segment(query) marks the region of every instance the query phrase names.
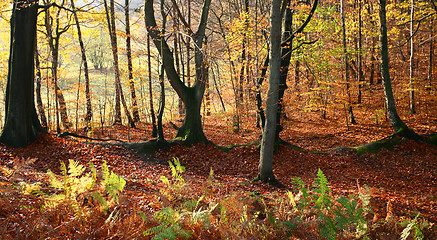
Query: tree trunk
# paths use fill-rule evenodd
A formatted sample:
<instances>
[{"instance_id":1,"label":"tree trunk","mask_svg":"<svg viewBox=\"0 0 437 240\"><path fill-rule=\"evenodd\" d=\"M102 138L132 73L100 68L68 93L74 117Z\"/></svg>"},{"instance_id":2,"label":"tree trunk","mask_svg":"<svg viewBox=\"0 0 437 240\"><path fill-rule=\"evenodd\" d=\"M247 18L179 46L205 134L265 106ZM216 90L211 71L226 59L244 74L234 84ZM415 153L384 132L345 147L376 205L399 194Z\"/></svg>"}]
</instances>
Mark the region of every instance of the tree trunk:
<instances>
[{"instance_id":1,"label":"tree trunk","mask_svg":"<svg viewBox=\"0 0 437 240\"><path fill-rule=\"evenodd\" d=\"M61 9L59 9L55 17L56 19L56 32L53 31L53 19L50 15L48 7L45 12L45 25L47 32L47 36L50 49L52 57L51 61L52 67L51 66L52 74L52 85L53 83L56 98L57 132L60 132L59 120L58 115L60 113L62 123L65 129L71 129L71 124L68 118L67 108L64 96L61 90L58 85L58 70L59 52L60 36L64 33L69 29L69 25L60 30L59 16Z\"/></svg>"},{"instance_id":2,"label":"tree trunk","mask_svg":"<svg viewBox=\"0 0 437 240\"><path fill-rule=\"evenodd\" d=\"M284 6L286 7L285 11L283 29L281 55L280 80L278 98L278 107L276 120L277 122L276 130L275 141L279 141L279 135L282 129L281 122L281 118L284 114L285 110L283 102L283 98L286 90L288 88L287 84L287 80L291 59L291 55L293 39L289 37L292 35L293 13L289 6Z\"/></svg>"},{"instance_id":3,"label":"tree trunk","mask_svg":"<svg viewBox=\"0 0 437 240\"><path fill-rule=\"evenodd\" d=\"M364 81L363 77L362 62L362 14L361 16L362 9L362 5L361 0L357 0L358 4L358 40L357 38L358 43L357 56L358 68L357 66L358 72L357 78L358 84L358 94L357 103L360 104L362 103L362 84L360 84Z\"/></svg>"},{"instance_id":4,"label":"tree trunk","mask_svg":"<svg viewBox=\"0 0 437 240\"><path fill-rule=\"evenodd\" d=\"M128 76L131 95L132 103L132 108L133 122L139 122L140 120L137 101L136 93L135 88L135 83L133 77L132 51L131 48L131 39L129 10L130 10L129 4L130 0L125 0L125 19L126 41L126 46L128 65Z\"/></svg>"},{"instance_id":5,"label":"tree trunk","mask_svg":"<svg viewBox=\"0 0 437 240\"><path fill-rule=\"evenodd\" d=\"M275 182L275 178L273 172L273 156L275 140L276 126L277 124L276 119L277 115L278 95L280 80L281 54L281 0L272 0L271 9L271 32L270 39L271 43L270 54L270 76L266 112L266 124L263 133L260 154L259 175L258 177L261 181L269 183Z\"/></svg>"},{"instance_id":6,"label":"tree trunk","mask_svg":"<svg viewBox=\"0 0 437 240\"><path fill-rule=\"evenodd\" d=\"M160 84L160 99L158 112L157 119L157 125L158 141L161 142L165 142L165 139L163 131L163 125L162 121L164 112L165 104L165 97L164 78L164 69L162 65L161 68L161 72L159 76Z\"/></svg>"},{"instance_id":7,"label":"tree trunk","mask_svg":"<svg viewBox=\"0 0 437 240\"><path fill-rule=\"evenodd\" d=\"M413 30L414 24L414 0L411 0L410 23L410 55L409 68L410 72L409 79L409 110L410 114L415 114L416 112L415 102L414 81L414 69L415 71L414 62L414 28Z\"/></svg>"},{"instance_id":8,"label":"tree trunk","mask_svg":"<svg viewBox=\"0 0 437 240\"><path fill-rule=\"evenodd\" d=\"M85 86L86 107L85 126L84 131L87 132L91 129L92 109L91 97L90 92L90 83L89 74L88 63L86 55L85 47L83 42L81 29L79 21L74 3L74 0L71 0L71 5L73 10L73 14L76 24L78 35L78 39L80 46L81 50L82 62L84 66Z\"/></svg>"},{"instance_id":9,"label":"tree trunk","mask_svg":"<svg viewBox=\"0 0 437 240\"><path fill-rule=\"evenodd\" d=\"M349 80L350 82L349 73L349 66L347 48L346 36L345 15L344 10L345 12L344 0L340 0L341 23L342 33L343 51L344 59L345 65L344 63L345 69L345 76L346 88L348 99L348 104L347 108L349 116L349 122L353 124L357 124L356 123L353 112L351 96L350 89L350 85Z\"/></svg>"},{"instance_id":10,"label":"tree trunk","mask_svg":"<svg viewBox=\"0 0 437 240\"><path fill-rule=\"evenodd\" d=\"M36 34L36 27L38 7L38 0L33 0L23 1L15 0L13 7L11 21L11 38L9 64L5 100L5 123L0 138L0 142L15 147L23 147L37 139L38 133L44 131L39 121L36 111L34 101L34 61Z\"/></svg>"},{"instance_id":11,"label":"tree trunk","mask_svg":"<svg viewBox=\"0 0 437 240\"><path fill-rule=\"evenodd\" d=\"M425 90L429 91L430 94L431 92L432 87L433 69L433 63L434 45L434 41L432 37L433 35L433 21L434 20L430 19L430 31L429 54L428 73L427 79L428 81L428 86L425 87Z\"/></svg>"},{"instance_id":12,"label":"tree trunk","mask_svg":"<svg viewBox=\"0 0 437 240\"><path fill-rule=\"evenodd\" d=\"M42 79L41 73L39 55L38 50L37 41L35 41L35 57L36 77L36 87L35 91L36 95L37 105L38 110L42 126L42 127L47 129L48 127L47 119L45 114L44 107L42 102L41 93L41 77Z\"/></svg>"},{"instance_id":13,"label":"tree trunk","mask_svg":"<svg viewBox=\"0 0 437 240\"><path fill-rule=\"evenodd\" d=\"M156 47L159 51L163 60L163 65L169 81L173 88L184 103L185 111L184 123L179 129L176 138L189 143L202 142L208 142L203 132L200 112L202 99L204 94L205 88L206 67L202 50L204 40L209 8L211 1L207 0L204 3L198 29L195 34L188 26L185 26L191 37L195 39L196 46L195 50L196 80L192 87L187 87L182 81L175 68L174 59L173 55L166 41L162 40L159 29L157 27L153 9L153 0L145 0L145 13L146 25L153 40Z\"/></svg>"},{"instance_id":14,"label":"tree trunk","mask_svg":"<svg viewBox=\"0 0 437 240\"><path fill-rule=\"evenodd\" d=\"M388 44L387 32L386 10L386 0L379 0L380 7L379 11L380 21L380 28L381 50L381 62L382 82L384 89L385 98L385 102L390 123L396 133L403 133L406 137L413 138L418 138L418 135L408 128L404 122L400 118L397 112L394 98L392 88L389 70Z\"/></svg>"},{"instance_id":15,"label":"tree trunk","mask_svg":"<svg viewBox=\"0 0 437 240\"><path fill-rule=\"evenodd\" d=\"M149 87L149 91L150 109L152 121L152 137L157 137L157 130L155 113L154 108L153 99L152 82L152 78L151 59L150 38L149 33L147 33L147 47L148 57L147 55L148 61L148 69Z\"/></svg>"},{"instance_id":16,"label":"tree trunk","mask_svg":"<svg viewBox=\"0 0 437 240\"><path fill-rule=\"evenodd\" d=\"M126 117L127 115L129 125L134 128L135 126L134 122L131 116L124 98L123 92L120 79L120 74L118 56L118 51L116 31L115 14L114 0L110 0L110 4L109 9L106 0L104 2L110 38L114 63L115 83L116 96L115 99L115 112L114 125L122 124L121 115L121 109L120 100L122 103L125 111Z\"/></svg>"}]
</instances>

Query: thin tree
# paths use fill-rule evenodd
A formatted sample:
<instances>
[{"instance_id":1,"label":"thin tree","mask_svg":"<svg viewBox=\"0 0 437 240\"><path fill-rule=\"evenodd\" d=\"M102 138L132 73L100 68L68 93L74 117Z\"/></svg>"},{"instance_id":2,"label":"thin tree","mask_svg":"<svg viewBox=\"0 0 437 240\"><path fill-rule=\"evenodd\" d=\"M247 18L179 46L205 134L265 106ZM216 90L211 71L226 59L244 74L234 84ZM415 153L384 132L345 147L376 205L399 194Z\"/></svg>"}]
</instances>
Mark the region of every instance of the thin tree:
<instances>
[{"instance_id":1,"label":"thin tree","mask_svg":"<svg viewBox=\"0 0 437 240\"><path fill-rule=\"evenodd\" d=\"M66 102L62 90L58 87L58 82L59 50L61 35L67 32L71 26L70 22L63 27L61 27L60 23L61 13L64 2L62 2L61 6L57 8L56 16L53 18L50 13L50 8L45 8L45 23L47 39L51 53L51 57L52 85L53 83L56 99L55 103L56 107L56 122L57 132L60 133L59 113L61 118L62 124L66 130L71 128L71 124L68 118L68 114ZM45 3L48 4L48 2Z\"/></svg>"},{"instance_id":2,"label":"thin tree","mask_svg":"<svg viewBox=\"0 0 437 240\"><path fill-rule=\"evenodd\" d=\"M259 173L258 177L262 182L272 183L276 181L273 172L273 154L275 141L276 123L278 100L278 95L280 80L281 54L281 0L272 0L270 21L271 23L270 39L271 43L269 58L270 65L270 71L268 95L266 105L266 124L263 131L263 135L261 143Z\"/></svg>"},{"instance_id":3,"label":"thin tree","mask_svg":"<svg viewBox=\"0 0 437 240\"><path fill-rule=\"evenodd\" d=\"M152 121L152 137L157 137L157 130L155 113L154 108L153 100L152 81L152 74L151 61L151 57L150 38L149 33L147 33L147 49L148 57L147 55L148 63L148 73L149 91L150 109Z\"/></svg>"},{"instance_id":4,"label":"thin tree","mask_svg":"<svg viewBox=\"0 0 437 240\"><path fill-rule=\"evenodd\" d=\"M341 19L342 37L343 49L344 69L345 74L346 90L348 98L348 104L347 108L349 116L349 117L348 121L353 124L356 124L355 118L353 112L351 96L350 89L349 65L348 55L347 50L346 33L345 16L344 10L345 12L344 0L340 0L340 9Z\"/></svg>"},{"instance_id":5,"label":"thin tree","mask_svg":"<svg viewBox=\"0 0 437 240\"><path fill-rule=\"evenodd\" d=\"M133 76L133 69L132 56L131 41L130 20L130 3L129 5L130 0L125 0L125 20L126 42L126 49L128 64L128 76L131 95L132 103L132 109L133 121L139 123L140 119L137 100L135 88L135 84Z\"/></svg>"},{"instance_id":6,"label":"thin tree","mask_svg":"<svg viewBox=\"0 0 437 240\"><path fill-rule=\"evenodd\" d=\"M114 0L110 0L109 8L106 0L104 0L104 4L109 33L112 50L114 63L115 81L115 88L116 92L115 103L115 112L114 125L122 124L121 115L121 111L120 100L123 105L128 121L131 127L135 128L135 124L131 116L126 103L121 85L120 76L119 64L118 57L118 51L116 30L115 13Z\"/></svg>"},{"instance_id":7,"label":"thin tree","mask_svg":"<svg viewBox=\"0 0 437 240\"><path fill-rule=\"evenodd\" d=\"M414 64L414 16L414 0L411 0L410 15L410 49L409 70L409 110L410 114L415 114L416 112L415 102L414 81L414 73L415 69Z\"/></svg>"},{"instance_id":8,"label":"thin tree","mask_svg":"<svg viewBox=\"0 0 437 240\"><path fill-rule=\"evenodd\" d=\"M92 111L92 107L90 91L90 83L89 74L88 63L86 55L85 47L83 42L81 28L77 14L77 10L74 3L74 0L71 0L71 6L73 10L73 14L76 24L77 31L78 35L78 39L81 51L82 61L83 67L84 65L85 86L86 108L85 122L85 126L84 131L86 132L90 130L91 128Z\"/></svg>"},{"instance_id":9,"label":"thin tree","mask_svg":"<svg viewBox=\"0 0 437 240\"><path fill-rule=\"evenodd\" d=\"M38 0L14 0L12 14L10 23L11 29L10 55L9 57L7 82L5 98L5 121L0 138L0 142L15 147L23 147L37 139L39 132L44 132L37 115L34 100L34 61L36 34L36 26L38 10Z\"/></svg>"},{"instance_id":10,"label":"thin tree","mask_svg":"<svg viewBox=\"0 0 437 240\"><path fill-rule=\"evenodd\" d=\"M434 40L432 36L433 36L433 24L434 20L432 19L430 19L430 28L429 53L428 70L428 74L427 78L428 82L428 86L426 86L426 90L430 92L428 93L431 93L432 86L433 70L433 62L434 56L433 58L434 52Z\"/></svg>"},{"instance_id":11,"label":"thin tree","mask_svg":"<svg viewBox=\"0 0 437 240\"><path fill-rule=\"evenodd\" d=\"M41 123L42 127L46 128L47 130L48 126L47 119L45 114L44 107L42 102L41 93L41 77L42 79L41 70L39 56L37 41L35 41L36 46L35 47L35 58L36 78L36 86L35 90L37 105L38 110Z\"/></svg>"}]
</instances>

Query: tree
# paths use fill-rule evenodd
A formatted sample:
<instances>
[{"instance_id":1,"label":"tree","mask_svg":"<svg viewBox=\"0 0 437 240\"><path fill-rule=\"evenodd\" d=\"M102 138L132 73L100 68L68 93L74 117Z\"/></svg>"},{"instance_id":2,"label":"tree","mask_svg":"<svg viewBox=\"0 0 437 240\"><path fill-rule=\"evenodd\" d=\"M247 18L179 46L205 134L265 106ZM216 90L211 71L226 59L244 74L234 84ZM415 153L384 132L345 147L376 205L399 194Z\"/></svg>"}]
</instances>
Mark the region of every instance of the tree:
<instances>
[{"instance_id":1,"label":"tree","mask_svg":"<svg viewBox=\"0 0 437 240\"><path fill-rule=\"evenodd\" d=\"M413 85L414 79L414 73L415 69L414 64L414 16L414 0L411 0L410 19L410 51L409 72L409 110L411 114L415 114L416 113L415 100L414 83Z\"/></svg>"},{"instance_id":2,"label":"tree","mask_svg":"<svg viewBox=\"0 0 437 240\"><path fill-rule=\"evenodd\" d=\"M84 45L82 38L82 34L80 25L79 20L77 15L77 11L74 4L74 0L71 0L71 5L73 10L73 14L76 24L78 36L78 40L80 45L82 60L83 66L84 64L85 87L86 104L87 108L85 119L85 132L87 132L91 127L90 122L91 124L92 114L92 108L90 90L90 83L89 76L88 63Z\"/></svg>"},{"instance_id":3,"label":"tree","mask_svg":"<svg viewBox=\"0 0 437 240\"><path fill-rule=\"evenodd\" d=\"M150 37L148 32L147 35L147 51L148 55L147 56L148 66L148 70L149 96L149 103L151 116L152 122L152 137L157 137L157 130L155 113L154 108L153 100L152 83L152 79L151 60L151 56L150 41Z\"/></svg>"},{"instance_id":4,"label":"tree","mask_svg":"<svg viewBox=\"0 0 437 240\"><path fill-rule=\"evenodd\" d=\"M346 34L345 14L344 11L345 11L344 0L340 0L341 23L342 31L343 52L344 63L345 69L345 75L346 89L348 97L348 105L347 109L349 114L349 118L348 121L353 124L356 124L355 118L353 112L352 106L350 89L350 85L349 80L350 82L349 73L349 65L347 49Z\"/></svg>"},{"instance_id":5,"label":"tree","mask_svg":"<svg viewBox=\"0 0 437 240\"><path fill-rule=\"evenodd\" d=\"M36 46L35 47L35 58L36 78L36 86L35 90L37 105L38 110L42 126L42 127L47 128L48 128L47 118L46 117L44 107L42 102L41 93L41 70L39 57L38 46L36 40L35 42Z\"/></svg>"},{"instance_id":6,"label":"tree","mask_svg":"<svg viewBox=\"0 0 437 240\"><path fill-rule=\"evenodd\" d=\"M175 138L189 143L202 142L208 142L204 134L200 115L201 105L205 89L206 66L204 57L203 46L208 16L209 8L211 0L205 0L202 9L197 32L193 32L188 24L182 16L176 3L173 0L173 5L189 35L194 40L195 46L195 55L196 77L194 84L190 87L185 85L181 80L180 76L177 72L175 66L173 54L166 41L161 38L160 34L161 32L157 26L154 13L153 0L145 0L145 18L148 31L156 47L160 52L166 74L171 85L183 102L185 109L185 113L183 125L179 129Z\"/></svg>"},{"instance_id":7,"label":"tree","mask_svg":"<svg viewBox=\"0 0 437 240\"><path fill-rule=\"evenodd\" d=\"M133 69L132 58L131 41L130 20L130 15L129 13L130 9L129 0L125 0L125 19L126 41L126 48L128 64L128 76L131 95L132 103L132 107L133 121L135 122L139 122L140 120L138 108L137 99L135 89L135 83L133 77Z\"/></svg>"},{"instance_id":8,"label":"tree","mask_svg":"<svg viewBox=\"0 0 437 240\"><path fill-rule=\"evenodd\" d=\"M388 43L387 31L386 10L386 0L379 0L380 31L381 47L380 45L381 57L381 63L382 81L384 90L386 106L387 106L387 111L390 123L397 134L407 137L417 139L421 137L415 133L407 127L407 125L402 121L397 112L391 82L389 68Z\"/></svg>"},{"instance_id":9,"label":"tree","mask_svg":"<svg viewBox=\"0 0 437 240\"><path fill-rule=\"evenodd\" d=\"M37 139L38 133L44 131L37 116L34 100L34 60L36 33L36 25L38 10L38 0L14 0L11 21L11 39L9 63L6 91L5 110L6 120L0 137L0 141L5 144L16 147L22 147Z\"/></svg>"},{"instance_id":10,"label":"tree","mask_svg":"<svg viewBox=\"0 0 437 240\"><path fill-rule=\"evenodd\" d=\"M278 100L278 96L280 80L281 56L281 0L272 0L271 9L271 15L270 19L271 23L271 31L270 39L271 43L269 60L270 64L269 87L266 108L266 124L264 128L260 153L259 175L258 177L261 181L271 183L276 181L273 172L273 154L275 141L276 123Z\"/></svg>"},{"instance_id":11,"label":"tree","mask_svg":"<svg viewBox=\"0 0 437 240\"><path fill-rule=\"evenodd\" d=\"M59 5L54 19L51 15L49 7L45 8L45 24L47 39L49 46L51 54L51 61L52 81L54 88L56 99L56 112L57 132L60 133L59 114L60 114L62 122L64 128L68 130L72 125L69 120L68 115L67 106L64 95L58 84L59 56L60 40L62 35L67 32L71 25L69 22L65 26L61 27L60 18L61 20L61 12L63 8L64 1L60 7ZM49 4L46 0L45 4ZM68 21L70 20L68 16Z\"/></svg>"},{"instance_id":12,"label":"tree","mask_svg":"<svg viewBox=\"0 0 437 240\"><path fill-rule=\"evenodd\" d=\"M284 16L284 23L282 27L283 31L283 35L281 41L281 57L280 80L278 102L278 109L276 121L277 121L277 127L276 132L275 141L278 141L280 132L282 130L281 121L281 117L285 116L284 111L283 96L284 98L285 91L288 87L287 84L287 80L291 59L291 55L292 51L298 49L299 46L293 49L293 41L296 36L304 31L305 28L311 20L318 5L318 0L314 0L312 7L308 15L303 23L294 31L292 31L293 19L293 12L288 5L290 4L290 1L286 0L282 2L281 13L281 20ZM310 44L315 42L313 41L309 42L305 42L300 45L304 44Z\"/></svg>"},{"instance_id":13,"label":"tree","mask_svg":"<svg viewBox=\"0 0 437 240\"><path fill-rule=\"evenodd\" d=\"M126 115L128 119L128 124L133 128L135 128L135 123L131 116L129 111L124 97L120 79L120 75L118 55L117 37L116 32L115 11L115 7L114 0L110 0L109 8L106 0L104 0L104 4L110 39L112 50L114 63L115 81L116 96L115 97L115 114L114 125L120 124L120 126L122 122L121 117L121 112L120 99L123 106Z\"/></svg>"}]
</instances>

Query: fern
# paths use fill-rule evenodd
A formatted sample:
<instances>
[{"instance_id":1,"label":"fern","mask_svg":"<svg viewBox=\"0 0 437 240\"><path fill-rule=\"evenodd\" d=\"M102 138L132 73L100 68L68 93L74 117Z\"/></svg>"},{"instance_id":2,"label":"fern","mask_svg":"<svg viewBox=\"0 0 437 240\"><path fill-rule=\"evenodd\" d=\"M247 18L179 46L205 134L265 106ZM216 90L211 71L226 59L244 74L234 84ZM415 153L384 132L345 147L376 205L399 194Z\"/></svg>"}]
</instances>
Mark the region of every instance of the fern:
<instances>
[{"instance_id":1,"label":"fern","mask_svg":"<svg viewBox=\"0 0 437 240\"><path fill-rule=\"evenodd\" d=\"M153 217L158 221L159 225L143 232L145 236L150 235L154 235L152 239L157 240L161 240L167 239L176 240L179 238L183 238L188 239L191 235L191 231L182 229L182 227L180 223L181 215L178 211L176 211L170 207L167 207L162 210L157 212Z\"/></svg>"},{"instance_id":2,"label":"fern","mask_svg":"<svg viewBox=\"0 0 437 240\"><path fill-rule=\"evenodd\" d=\"M319 167L318 171L317 176L313 184L313 191L317 194L313 196L316 198L315 203L317 208L321 210L328 207L332 204L331 200L332 200L330 196L327 194L331 191L329 188L329 183L326 177L323 173L321 169Z\"/></svg>"},{"instance_id":3,"label":"fern","mask_svg":"<svg viewBox=\"0 0 437 240\"><path fill-rule=\"evenodd\" d=\"M49 169L47 172L50 182L50 186L63 192L49 196L45 196L45 208L51 209L62 202L66 202L74 211L77 217L83 214L82 203L78 202L77 197L79 195L87 192L91 192L92 197L102 208L105 213L108 208L108 202L105 198L102 193L97 190L92 191L97 182L97 174L96 169L93 164L90 164L91 168L90 172L85 173L86 168L78 162L70 159L68 167L62 161L60 169L62 176L62 180L59 180L53 172ZM102 169L103 181L102 179L101 183L108 194L111 197L118 203L118 197L126 184L125 180L110 170L109 169L105 160Z\"/></svg>"},{"instance_id":4,"label":"fern","mask_svg":"<svg viewBox=\"0 0 437 240\"><path fill-rule=\"evenodd\" d=\"M401 235L400 239L403 240L407 240L413 229L414 231L414 239L417 240L423 240L424 238L424 237L423 233L419 224L418 218L420 214L417 214L415 218L409 222L402 232Z\"/></svg>"}]
</instances>

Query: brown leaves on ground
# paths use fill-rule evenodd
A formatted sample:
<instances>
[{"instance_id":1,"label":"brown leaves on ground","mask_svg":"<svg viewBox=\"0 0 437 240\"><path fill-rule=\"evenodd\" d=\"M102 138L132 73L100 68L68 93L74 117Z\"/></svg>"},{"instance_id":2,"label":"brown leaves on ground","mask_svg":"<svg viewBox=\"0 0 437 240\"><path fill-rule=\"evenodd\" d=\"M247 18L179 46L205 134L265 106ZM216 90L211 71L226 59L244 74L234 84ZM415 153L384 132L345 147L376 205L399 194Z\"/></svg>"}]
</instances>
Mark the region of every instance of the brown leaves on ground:
<instances>
[{"instance_id":1,"label":"brown leaves on ground","mask_svg":"<svg viewBox=\"0 0 437 240\"><path fill-rule=\"evenodd\" d=\"M149 215L164 205L159 189L163 187L160 179L161 175L170 176L168 162L176 156L187 170L185 178L190 185L191 194L200 196L211 170L214 170L214 177L218 187L212 190L217 195L228 196L232 192L258 192L266 195L285 191L258 182L254 183L249 182L256 177L259 159L259 148L254 145L235 147L226 152L213 145L197 144L191 147L178 146L158 151L155 155L139 156L135 153L117 146L102 146L79 141L69 138L60 138L50 135L41 135L37 141L24 148L12 148L0 145L0 218L0 234L6 238L33 238L26 229L35 224L41 228L46 228L46 234L35 238L53 234L59 237L74 229L75 233L68 233L74 238L106 238L108 233L103 226L106 219L102 215L87 226L73 219L55 220L50 218L49 214L40 219L37 213L42 203L34 195L20 195L14 190L21 181L32 183L42 181L48 178L44 173L49 169L59 174L60 161L76 160L85 165L91 162L99 168L105 159L112 170L126 179L127 184L121 200L121 205L127 207L119 213L130 223L137 221L136 225L125 223L132 236L141 237L142 231L147 228L136 213L138 209ZM301 177L308 185L313 181L320 167L330 182L330 186L334 193L346 195L358 192L359 187L368 185L372 198L371 203L374 213L374 219L385 219L389 214L396 217L413 216L420 212L421 217L437 224L437 147L422 142L406 141L391 151L384 149L376 154L365 154L359 156L352 151L344 153L319 154L308 151L297 151L285 146L280 147L274 158L274 172L277 179L288 188L292 188L292 178ZM295 123L284 130L282 138L305 148L311 141L313 150L326 150L342 145L355 146L387 135L388 129L373 126L353 127L349 130L327 124L318 126L327 129L321 133L311 133L308 124ZM227 128L228 124L217 122L212 119L204 125L207 137L215 143L222 145L253 142L260 134L258 129L243 125L243 130L236 134ZM139 141L146 136L150 136L150 126L146 124L139 125L138 129L119 128L105 129L105 136L97 135L100 129L95 130L95 137L121 137L126 140ZM119 225L111 230L113 235L125 236L122 231L128 231ZM52 221L62 222L58 229L49 228ZM174 129L166 127L167 136L174 134ZM346 144L342 144L344 139L348 139ZM64 208L57 211L69 211Z\"/></svg>"}]
</instances>

